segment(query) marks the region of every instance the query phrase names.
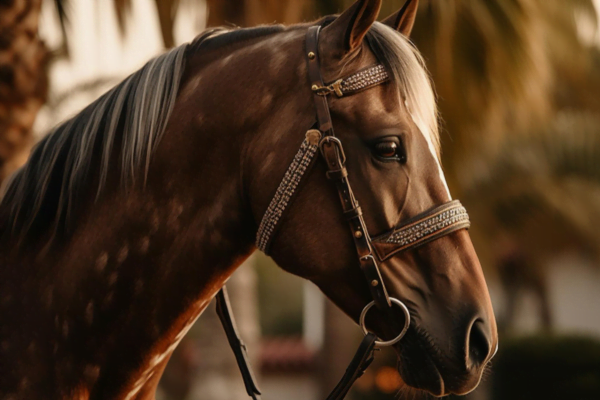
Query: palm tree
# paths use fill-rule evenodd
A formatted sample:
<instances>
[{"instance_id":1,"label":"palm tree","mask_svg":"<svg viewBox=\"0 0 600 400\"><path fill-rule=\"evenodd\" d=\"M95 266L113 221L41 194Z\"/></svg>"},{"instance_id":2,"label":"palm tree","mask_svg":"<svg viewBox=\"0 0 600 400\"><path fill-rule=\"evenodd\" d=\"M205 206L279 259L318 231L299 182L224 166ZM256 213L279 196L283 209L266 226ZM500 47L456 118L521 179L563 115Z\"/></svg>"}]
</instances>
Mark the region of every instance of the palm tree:
<instances>
[{"instance_id":1,"label":"palm tree","mask_svg":"<svg viewBox=\"0 0 600 400\"><path fill-rule=\"evenodd\" d=\"M247 27L261 24L278 22L279 23L293 23L300 22L307 13L312 4L312 0L288 0L284 1L276 0L207 0L208 10L209 10L207 26L232 25Z\"/></svg>"},{"instance_id":2,"label":"palm tree","mask_svg":"<svg viewBox=\"0 0 600 400\"><path fill-rule=\"evenodd\" d=\"M33 141L32 127L38 112L48 99L48 64L58 56L68 55L65 31L68 19L69 0L45 0L52 2L59 17L65 43L61 48L50 51L38 34L38 27L43 0L15 0L11 1L0 1L0 183L26 160ZM177 10L180 5L180 0L155 0L164 44L166 48L174 46L173 28ZM113 0L114 5L122 33L126 31L126 18L131 9L132 0Z\"/></svg>"},{"instance_id":3,"label":"palm tree","mask_svg":"<svg viewBox=\"0 0 600 400\"><path fill-rule=\"evenodd\" d=\"M590 53L578 35L577 21L587 17L594 25L596 14L592 0L582 0L562 2L541 0L452 1L422 0L413 36L418 48L423 52L437 89L444 125L452 138L444 137L444 164L454 190L459 196L462 189L462 182L472 169L472 158L483 151L493 152L505 138L540 130L551 118L556 108L556 87L558 82L570 86L574 80L590 75ZM403 1L394 0L391 6L398 7Z\"/></svg>"},{"instance_id":4,"label":"palm tree","mask_svg":"<svg viewBox=\"0 0 600 400\"><path fill-rule=\"evenodd\" d=\"M37 34L37 30L41 6L41 0L15 0L7 2L0 2L0 183L17 167L23 163L27 156L29 148L32 144L31 129L38 111L46 100L48 89L47 76L45 72L45 67L48 54L46 47Z\"/></svg>"}]
</instances>

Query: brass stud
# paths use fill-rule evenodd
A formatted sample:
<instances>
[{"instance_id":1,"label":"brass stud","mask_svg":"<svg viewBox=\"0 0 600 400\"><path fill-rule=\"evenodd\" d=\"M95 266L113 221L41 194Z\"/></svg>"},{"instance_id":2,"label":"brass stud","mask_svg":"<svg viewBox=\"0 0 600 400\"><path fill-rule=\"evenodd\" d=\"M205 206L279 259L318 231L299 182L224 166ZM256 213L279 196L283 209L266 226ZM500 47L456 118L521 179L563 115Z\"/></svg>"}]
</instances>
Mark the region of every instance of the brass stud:
<instances>
[{"instance_id":1,"label":"brass stud","mask_svg":"<svg viewBox=\"0 0 600 400\"><path fill-rule=\"evenodd\" d=\"M317 91L319 88L319 86L315 84L316 85L312 85L312 88L311 86L312 91Z\"/></svg>"},{"instance_id":2,"label":"brass stud","mask_svg":"<svg viewBox=\"0 0 600 400\"><path fill-rule=\"evenodd\" d=\"M372 280L371 283L372 286L375 287L380 283L376 280Z\"/></svg>"},{"instance_id":3,"label":"brass stud","mask_svg":"<svg viewBox=\"0 0 600 400\"><path fill-rule=\"evenodd\" d=\"M315 53L311 51L311 52L308 53L308 58L311 60L315 59Z\"/></svg>"},{"instance_id":4,"label":"brass stud","mask_svg":"<svg viewBox=\"0 0 600 400\"><path fill-rule=\"evenodd\" d=\"M358 230L354 232L354 236L357 238L361 238L363 235L361 231L359 230Z\"/></svg>"},{"instance_id":5,"label":"brass stud","mask_svg":"<svg viewBox=\"0 0 600 400\"><path fill-rule=\"evenodd\" d=\"M310 145L318 145L319 142L322 136L320 131L315 129L311 129L306 132L306 139Z\"/></svg>"}]
</instances>

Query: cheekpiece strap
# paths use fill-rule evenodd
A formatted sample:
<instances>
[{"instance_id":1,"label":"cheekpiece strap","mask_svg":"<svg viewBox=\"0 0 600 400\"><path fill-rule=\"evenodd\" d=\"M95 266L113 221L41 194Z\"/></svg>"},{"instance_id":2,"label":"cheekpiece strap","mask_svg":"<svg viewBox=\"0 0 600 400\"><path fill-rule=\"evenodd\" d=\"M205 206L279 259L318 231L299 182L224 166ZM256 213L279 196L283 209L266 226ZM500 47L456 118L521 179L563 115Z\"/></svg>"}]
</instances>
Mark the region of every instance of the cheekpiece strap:
<instances>
[{"instance_id":1,"label":"cheekpiece strap","mask_svg":"<svg viewBox=\"0 0 600 400\"><path fill-rule=\"evenodd\" d=\"M308 28L306 36L306 55L308 74L313 95L319 129L323 135L319 147L326 164L329 173L327 177L335 183L344 215L346 215L361 267L367 281L372 296L378 308L382 310L391 310L391 304L377 263L374 257L367 228L362 213L355 211L360 209L351 187L345 167L346 159L341 141L335 137L329 109L327 94L318 89L324 87L321 70L318 47L320 26L313 26ZM345 86L350 90L359 90L366 89L367 82L359 79L360 72L348 78ZM362 76L367 76L369 69L365 69ZM343 81L339 82L340 86Z\"/></svg>"},{"instance_id":2,"label":"cheekpiece strap","mask_svg":"<svg viewBox=\"0 0 600 400\"><path fill-rule=\"evenodd\" d=\"M320 61L318 49L318 39L321 26L319 25L309 27L306 36L306 54L308 74L311 89L313 92L313 98L315 106L318 125L318 129L326 136L330 135L334 137L333 126L329 110L329 106L325 95L319 93L317 89L325 87L321 74L320 65Z\"/></svg>"}]
</instances>

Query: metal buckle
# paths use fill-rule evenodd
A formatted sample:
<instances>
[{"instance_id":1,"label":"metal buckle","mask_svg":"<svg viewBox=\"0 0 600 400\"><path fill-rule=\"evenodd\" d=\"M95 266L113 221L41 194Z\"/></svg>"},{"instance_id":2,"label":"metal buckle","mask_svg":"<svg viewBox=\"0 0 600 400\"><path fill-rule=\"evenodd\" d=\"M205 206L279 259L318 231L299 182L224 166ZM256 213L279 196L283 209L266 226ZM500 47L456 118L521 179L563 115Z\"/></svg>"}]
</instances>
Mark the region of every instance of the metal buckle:
<instances>
[{"instance_id":1,"label":"metal buckle","mask_svg":"<svg viewBox=\"0 0 600 400\"><path fill-rule=\"evenodd\" d=\"M395 344L403 338L409 327L410 323L410 314L407 308L404 303L397 299L390 296L390 301L394 304L398 305L405 314L405 323L403 328L399 334L394 338L388 341L375 341L375 345L382 347L390 346ZM369 332L366 327L365 322L366 316L369 310L376 304L372 301L366 305L362 311L359 319L359 323L362 330L366 336Z\"/></svg>"},{"instance_id":2,"label":"metal buckle","mask_svg":"<svg viewBox=\"0 0 600 400\"><path fill-rule=\"evenodd\" d=\"M332 143L336 145L338 149L338 155L340 158L340 166L344 166L346 162L346 155L345 155L341 141L337 138L333 136L324 136L321 140L319 144L319 148L321 153L323 157L327 160L327 158L324 153L323 148L324 145L332 144Z\"/></svg>"},{"instance_id":3,"label":"metal buckle","mask_svg":"<svg viewBox=\"0 0 600 400\"><path fill-rule=\"evenodd\" d=\"M343 92L341 86L343 79L339 79L331 84L326 86L313 85L311 88L314 93L321 96L326 96L334 92L338 97L343 97Z\"/></svg>"}]
</instances>

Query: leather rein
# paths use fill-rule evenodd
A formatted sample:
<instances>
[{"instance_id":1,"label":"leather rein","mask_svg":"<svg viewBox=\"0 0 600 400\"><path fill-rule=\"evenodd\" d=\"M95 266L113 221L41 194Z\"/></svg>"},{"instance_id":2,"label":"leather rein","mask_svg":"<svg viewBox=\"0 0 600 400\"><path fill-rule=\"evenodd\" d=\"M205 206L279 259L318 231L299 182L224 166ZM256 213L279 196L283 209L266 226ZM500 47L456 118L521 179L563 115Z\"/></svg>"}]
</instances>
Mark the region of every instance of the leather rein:
<instances>
[{"instance_id":1,"label":"leather rein","mask_svg":"<svg viewBox=\"0 0 600 400\"><path fill-rule=\"evenodd\" d=\"M372 239L369 234L361 209L350 186L342 142L335 135L329 110L328 95L341 97L353 94L387 82L391 79L382 64L372 66L327 85L323 82L318 51L318 42L321 25L309 27L306 36L306 58L308 73L316 111L317 129L308 130L298 152L286 172L260 223L256 240L257 247L267 254L283 215L292 201L302 179L314 164L318 152L327 164L326 177L336 185L344 216L348 222L357 252L360 267L364 274L373 300L364 307L359 319L360 325L365 335L356 353L339 383L328 396L326 400L340 400L344 398L353 384L372 362L376 346L390 346L396 343L404 336L410 325L410 313L402 301L389 296L380 272L378 261L383 262L398 252L414 248L461 229L467 229L470 225L468 214L459 201L455 200L435 207L410 219L392 231ZM255 400L260 399L260 392L246 354L246 348L237 331L226 290L224 286L217 295L217 311L239 366L248 395ZM381 341L366 329L365 320L368 312L374 305L390 319L393 305L398 306L405 315L404 326L396 337L387 341Z\"/></svg>"}]
</instances>

